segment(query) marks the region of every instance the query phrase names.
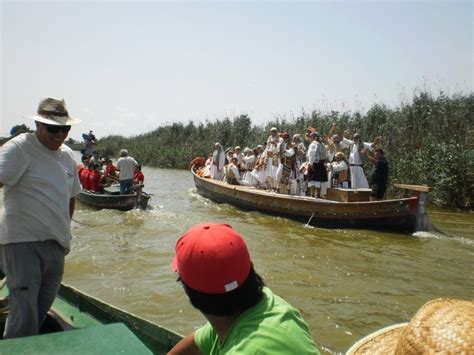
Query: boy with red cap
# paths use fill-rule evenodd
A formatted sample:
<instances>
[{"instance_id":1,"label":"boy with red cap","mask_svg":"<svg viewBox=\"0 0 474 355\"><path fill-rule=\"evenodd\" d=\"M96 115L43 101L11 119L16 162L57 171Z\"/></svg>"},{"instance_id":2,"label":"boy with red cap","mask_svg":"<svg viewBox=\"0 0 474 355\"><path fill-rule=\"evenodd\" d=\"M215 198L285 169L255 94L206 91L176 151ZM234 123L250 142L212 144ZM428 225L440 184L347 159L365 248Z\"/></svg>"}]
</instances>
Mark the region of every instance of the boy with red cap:
<instances>
[{"instance_id":1,"label":"boy with red cap","mask_svg":"<svg viewBox=\"0 0 474 355\"><path fill-rule=\"evenodd\" d=\"M174 271L179 273L179 278L192 305L200 311L208 321L205 325L187 336L172 349L168 354L224 354L229 353L252 354L256 353L281 354L320 354L310 335L308 327L297 309L293 307L266 287L262 279L254 270L245 241L230 225L209 223L197 225L189 229L176 243L176 254L172 264Z\"/></svg>"}]
</instances>

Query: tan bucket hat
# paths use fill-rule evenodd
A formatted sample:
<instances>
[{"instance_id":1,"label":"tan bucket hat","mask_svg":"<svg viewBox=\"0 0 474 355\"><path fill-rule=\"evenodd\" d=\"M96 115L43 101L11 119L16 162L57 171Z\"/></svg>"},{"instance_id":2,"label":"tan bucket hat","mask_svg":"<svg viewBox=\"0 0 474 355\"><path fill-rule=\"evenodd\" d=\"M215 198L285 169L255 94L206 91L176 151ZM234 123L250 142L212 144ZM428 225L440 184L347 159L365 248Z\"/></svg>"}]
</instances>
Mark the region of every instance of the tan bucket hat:
<instances>
[{"instance_id":1,"label":"tan bucket hat","mask_svg":"<svg viewBox=\"0 0 474 355\"><path fill-rule=\"evenodd\" d=\"M63 98L46 98L40 102L37 111L37 115L33 116L23 116L23 117L32 119L39 122L51 125L59 125L63 126L68 125L74 125L82 121L81 120L74 118L69 117L69 114L65 102Z\"/></svg>"},{"instance_id":2,"label":"tan bucket hat","mask_svg":"<svg viewBox=\"0 0 474 355\"><path fill-rule=\"evenodd\" d=\"M428 302L422 306L409 323L399 324L387 327L369 335L358 341L347 351L346 355L375 354L464 354L474 354L474 302L455 299L439 298Z\"/></svg>"}]
</instances>

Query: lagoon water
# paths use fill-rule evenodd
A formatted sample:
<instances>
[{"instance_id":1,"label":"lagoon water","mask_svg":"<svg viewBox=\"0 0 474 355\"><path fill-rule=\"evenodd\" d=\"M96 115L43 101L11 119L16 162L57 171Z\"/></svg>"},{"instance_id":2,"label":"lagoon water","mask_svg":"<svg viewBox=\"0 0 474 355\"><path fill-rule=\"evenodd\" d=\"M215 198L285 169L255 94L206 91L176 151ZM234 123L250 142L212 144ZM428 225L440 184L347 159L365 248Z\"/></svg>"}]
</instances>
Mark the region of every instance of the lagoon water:
<instances>
[{"instance_id":1,"label":"lagoon water","mask_svg":"<svg viewBox=\"0 0 474 355\"><path fill-rule=\"evenodd\" d=\"M71 253L68 255L64 281L92 295L182 334L186 334L203 323L203 317L189 305L187 298L170 267L175 241L186 229L195 224L209 221L229 223L244 236L248 244L255 267L270 288L300 310L310 327L312 335L324 353L338 353L346 351L355 341L373 331L392 324L408 321L423 303L437 297L474 298L474 214L432 209L430 213L435 225L447 234L421 233L407 235L360 230L332 230L308 227L300 223L255 212L244 212L230 205L216 204L196 194L191 174L187 171L144 168L146 191L153 194L150 210L123 212L108 210L96 210L78 203L72 226L73 236Z\"/></svg>"}]
</instances>

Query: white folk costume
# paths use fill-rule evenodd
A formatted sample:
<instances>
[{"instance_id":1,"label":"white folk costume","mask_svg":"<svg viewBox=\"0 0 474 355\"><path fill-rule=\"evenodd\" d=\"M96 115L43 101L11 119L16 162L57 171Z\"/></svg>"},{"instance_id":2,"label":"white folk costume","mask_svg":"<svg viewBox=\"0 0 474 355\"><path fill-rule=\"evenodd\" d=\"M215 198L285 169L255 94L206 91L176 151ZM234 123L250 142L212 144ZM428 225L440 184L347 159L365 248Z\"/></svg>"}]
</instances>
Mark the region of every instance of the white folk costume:
<instances>
[{"instance_id":1,"label":"white folk costume","mask_svg":"<svg viewBox=\"0 0 474 355\"><path fill-rule=\"evenodd\" d=\"M245 155L243 159L247 170L245 172L243 175L243 180L247 181L250 185L255 185L255 180L251 173L253 170L255 165L256 159L254 155Z\"/></svg>"},{"instance_id":2,"label":"white folk costume","mask_svg":"<svg viewBox=\"0 0 474 355\"><path fill-rule=\"evenodd\" d=\"M265 158L267 178L269 184L272 189L277 189L277 178L278 167L280 163L279 153L278 148L274 143L270 143L267 147L263 154L264 158Z\"/></svg>"},{"instance_id":3,"label":"white folk costume","mask_svg":"<svg viewBox=\"0 0 474 355\"><path fill-rule=\"evenodd\" d=\"M351 177L351 188L355 189L358 188L369 188L368 182L363 169L363 163L361 157L361 150L365 149L372 151L371 143L364 142L358 143L352 140L344 139L341 143L347 144L348 142L350 151L349 154L349 165Z\"/></svg>"},{"instance_id":4,"label":"white folk costume","mask_svg":"<svg viewBox=\"0 0 474 355\"><path fill-rule=\"evenodd\" d=\"M225 159L225 155L224 151L222 147L223 146L218 143L217 142L216 147L216 148L213 153L211 171L211 175L213 179L220 180L223 178L224 174Z\"/></svg>"},{"instance_id":5,"label":"white folk costume","mask_svg":"<svg viewBox=\"0 0 474 355\"><path fill-rule=\"evenodd\" d=\"M332 163L328 163L328 167L332 173L331 175L332 179L331 180L331 187L344 188L349 188L349 182L348 180L349 170L347 162L344 160L338 161L333 161Z\"/></svg>"},{"instance_id":6,"label":"white folk costume","mask_svg":"<svg viewBox=\"0 0 474 355\"><path fill-rule=\"evenodd\" d=\"M266 170L266 166L265 161L263 156L260 156L251 173L252 177L255 179L256 185L256 186L260 188L264 188L266 187L266 183L268 176Z\"/></svg>"},{"instance_id":7,"label":"white folk costume","mask_svg":"<svg viewBox=\"0 0 474 355\"><path fill-rule=\"evenodd\" d=\"M313 140L308 148L308 152L307 156L310 167L312 172L308 182L308 187L315 187L321 189L320 195L325 196L327 192L327 184L328 178L325 164L327 160L327 151L325 146L320 142L316 140Z\"/></svg>"}]
</instances>

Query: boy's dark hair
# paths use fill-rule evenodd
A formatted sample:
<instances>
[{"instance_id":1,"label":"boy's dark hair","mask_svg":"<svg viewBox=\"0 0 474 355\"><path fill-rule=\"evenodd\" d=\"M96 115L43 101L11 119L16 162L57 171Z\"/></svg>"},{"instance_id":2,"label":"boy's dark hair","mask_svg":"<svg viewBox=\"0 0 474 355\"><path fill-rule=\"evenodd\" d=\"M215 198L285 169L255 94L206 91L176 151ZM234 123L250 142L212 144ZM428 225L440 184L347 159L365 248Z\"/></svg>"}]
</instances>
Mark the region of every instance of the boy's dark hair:
<instances>
[{"instance_id":1,"label":"boy's dark hair","mask_svg":"<svg viewBox=\"0 0 474 355\"><path fill-rule=\"evenodd\" d=\"M218 316L228 316L236 314L252 307L258 303L262 298L264 283L263 279L255 272L252 265L249 275L243 284L236 289L224 294L210 294L197 291L189 287L179 278L191 303L194 307L203 313Z\"/></svg>"},{"instance_id":2,"label":"boy's dark hair","mask_svg":"<svg viewBox=\"0 0 474 355\"><path fill-rule=\"evenodd\" d=\"M377 153L384 155L384 153L382 149L381 148L377 148L376 150L375 148L375 152L379 152Z\"/></svg>"}]
</instances>

